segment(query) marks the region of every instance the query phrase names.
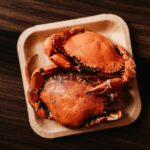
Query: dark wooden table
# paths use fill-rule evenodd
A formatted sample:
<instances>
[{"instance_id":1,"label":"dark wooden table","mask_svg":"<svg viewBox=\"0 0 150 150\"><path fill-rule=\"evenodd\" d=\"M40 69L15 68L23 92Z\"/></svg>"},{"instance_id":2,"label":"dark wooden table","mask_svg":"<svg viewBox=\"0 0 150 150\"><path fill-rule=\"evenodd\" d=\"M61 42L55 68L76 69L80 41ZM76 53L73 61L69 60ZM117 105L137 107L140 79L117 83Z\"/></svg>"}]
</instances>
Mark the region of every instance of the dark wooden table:
<instances>
[{"instance_id":1,"label":"dark wooden table","mask_svg":"<svg viewBox=\"0 0 150 150\"><path fill-rule=\"evenodd\" d=\"M143 149L150 149L150 91L150 42L150 0L132 0L128 1L110 0L93 1L87 0L74 1L52 0L47 1L33 0L8 0L10 1L0 0L0 149L26 149L30 150L35 149L37 150L42 149L109 149ZM140 116L136 122L129 126L90 133L51 140L52 139L44 139L35 134L32 130L29 124L22 83L18 58L16 48L17 39L23 30L33 25L47 23L64 20L100 14L103 13L113 13L122 17L127 23L130 29L130 32L134 56L137 66L138 75L138 80L142 102L142 111Z\"/></svg>"}]
</instances>

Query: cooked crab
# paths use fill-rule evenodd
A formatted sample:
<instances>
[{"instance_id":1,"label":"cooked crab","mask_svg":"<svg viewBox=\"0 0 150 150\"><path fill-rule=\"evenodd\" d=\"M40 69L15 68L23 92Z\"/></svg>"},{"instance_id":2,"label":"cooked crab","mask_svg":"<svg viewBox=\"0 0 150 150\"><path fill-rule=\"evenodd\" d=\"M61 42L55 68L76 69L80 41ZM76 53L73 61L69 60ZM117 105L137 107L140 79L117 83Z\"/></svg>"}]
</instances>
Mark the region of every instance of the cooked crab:
<instances>
[{"instance_id":1,"label":"cooked crab","mask_svg":"<svg viewBox=\"0 0 150 150\"><path fill-rule=\"evenodd\" d=\"M93 87L102 81L99 79L92 80L96 77L93 75L83 75L65 72L58 70L55 64L51 64L53 65L48 66L49 70L45 70L45 68L35 70L31 77L30 85L30 89L28 92L28 98L30 103L35 109L38 115L45 118L53 119L65 126L73 128L78 127L82 125L89 127L97 125L102 122L107 121L120 119L121 115L121 111L114 112L110 109L112 104L116 102L119 93L112 93L112 95L100 95L88 94L83 92Z\"/></svg>"},{"instance_id":2,"label":"cooked crab","mask_svg":"<svg viewBox=\"0 0 150 150\"><path fill-rule=\"evenodd\" d=\"M93 71L99 75L97 76L101 76L106 77L106 80L102 83L101 84L86 91L88 93L94 93L103 94L111 92L116 91L121 88L133 78L135 77L136 73L135 68L136 66L133 60L128 54L126 50L121 46L117 44L113 44L109 39L97 33L91 31L87 31L80 27L77 27L69 29L57 34L53 34L45 40L44 47L45 52L49 57L52 61L60 67L66 69L74 69L81 70L85 69ZM111 75L111 78L108 78L108 75ZM75 66L74 64L76 64L76 68ZM116 78L116 74L118 75Z\"/></svg>"},{"instance_id":3,"label":"cooked crab","mask_svg":"<svg viewBox=\"0 0 150 150\"><path fill-rule=\"evenodd\" d=\"M105 121L116 120L121 117L121 111L114 112L107 106L111 106L116 100L120 98L119 94L121 89L130 81L130 79L134 78L136 73L135 68L135 63L124 48L116 44L115 45L109 40L103 36L97 33L90 31L86 31L82 28L78 27L75 27L56 34L54 34L47 38L44 43L44 51L48 57L52 60L52 64L35 70L31 76L27 73L27 78L29 79L29 83L30 87L28 91L28 97L29 101L36 111L39 116L41 117L53 119L66 126L73 127L77 127L83 125L88 120L87 126L93 126Z\"/></svg>"}]
</instances>

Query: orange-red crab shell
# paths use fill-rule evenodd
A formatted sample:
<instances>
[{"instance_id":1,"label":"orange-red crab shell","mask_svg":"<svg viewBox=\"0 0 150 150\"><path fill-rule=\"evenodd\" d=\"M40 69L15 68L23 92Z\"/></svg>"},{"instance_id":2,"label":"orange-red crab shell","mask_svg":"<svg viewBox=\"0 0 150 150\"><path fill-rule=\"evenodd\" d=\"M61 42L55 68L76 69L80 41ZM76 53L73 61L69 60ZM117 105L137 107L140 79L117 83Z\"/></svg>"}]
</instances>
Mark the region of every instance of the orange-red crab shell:
<instances>
[{"instance_id":1,"label":"orange-red crab shell","mask_svg":"<svg viewBox=\"0 0 150 150\"><path fill-rule=\"evenodd\" d=\"M45 104L51 112L55 120L63 125L70 127L77 127L83 124L86 120L91 118L92 117L100 115L105 111L106 107L106 99L104 96L96 95L89 95L84 92L85 91L92 87L92 84L89 84L84 81L79 81L74 77L68 78L70 77L60 75L49 79L44 86L44 87L41 93L40 98Z\"/></svg>"},{"instance_id":2,"label":"orange-red crab shell","mask_svg":"<svg viewBox=\"0 0 150 150\"><path fill-rule=\"evenodd\" d=\"M71 56L73 57L74 56L82 63L86 66L92 67L95 68L100 68L103 72L108 73L113 73L119 70L123 67L123 61L122 57L118 54L112 42L103 36L94 32L86 31L85 32L77 34L69 38L64 45L64 48L67 53Z\"/></svg>"}]
</instances>

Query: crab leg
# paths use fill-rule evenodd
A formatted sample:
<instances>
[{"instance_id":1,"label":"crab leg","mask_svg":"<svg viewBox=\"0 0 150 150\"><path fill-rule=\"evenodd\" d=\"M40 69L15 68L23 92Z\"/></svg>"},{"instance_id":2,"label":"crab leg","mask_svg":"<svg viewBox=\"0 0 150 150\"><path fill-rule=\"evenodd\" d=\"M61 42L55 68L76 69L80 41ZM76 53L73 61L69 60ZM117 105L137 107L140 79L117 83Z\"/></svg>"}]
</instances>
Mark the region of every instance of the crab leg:
<instances>
[{"instance_id":1,"label":"crab leg","mask_svg":"<svg viewBox=\"0 0 150 150\"><path fill-rule=\"evenodd\" d=\"M86 93L95 94L105 94L111 92L115 92L116 90L120 90L125 85L125 81L123 79L119 78L112 78L114 79L109 79L105 81L101 84L87 91L86 92Z\"/></svg>"},{"instance_id":2,"label":"crab leg","mask_svg":"<svg viewBox=\"0 0 150 150\"><path fill-rule=\"evenodd\" d=\"M106 81L99 85L87 91L86 92L86 93L101 94L105 94L111 92L113 92L119 90L125 86L132 78L135 78L136 74L135 68L136 66L132 58L130 58L125 49L119 45L116 45L116 47L119 51L122 56L122 57L124 61L124 72L122 74L122 78L114 78L106 80Z\"/></svg>"},{"instance_id":3,"label":"crab leg","mask_svg":"<svg viewBox=\"0 0 150 150\"><path fill-rule=\"evenodd\" d=\"M109 114L102 116L95 118L97 119L92 119L91 121L86 124L85 123L85 127L89 127L88 128L96 126L102 123L107 122L114 121L120 119L122 117L122 113L121 110L117 110L119 111L111 112Z\"/></svg>"}]
</instances>

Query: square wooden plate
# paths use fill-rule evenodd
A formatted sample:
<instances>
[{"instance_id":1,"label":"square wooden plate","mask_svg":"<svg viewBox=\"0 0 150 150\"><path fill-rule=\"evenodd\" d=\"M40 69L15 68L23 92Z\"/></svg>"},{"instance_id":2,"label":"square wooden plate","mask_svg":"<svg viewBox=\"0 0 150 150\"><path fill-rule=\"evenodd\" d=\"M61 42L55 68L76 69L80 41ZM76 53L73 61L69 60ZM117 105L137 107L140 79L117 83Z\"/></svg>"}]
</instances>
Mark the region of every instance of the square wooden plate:
<instances>
[{"instance_id":1,"label":"square wooden plate","mask_svg":"<svg viewBox=\"0 0 150 150\"><path fill-rule=\"evenodd\" d=\"M135 121L139 115L141 108L141 102L137 83L136 79L132 88L128 90L127 94L122 98L117 107L121 108L123 111L123 117L119 120L111 122L105 124L101 124L98 126L90 129L84 128L73 130L62 126L54 121L40 118L35 114L34 109L30 105L27 98L27 93L28 85L27 80L25 74L25 65L30 58L36 54L40 54L42 57L43 45L43 40L51 34L59 31L64 28L76 26L80 26L91 30L101 34L107 37L114 42L119 44L125 47L128 51L132 57L132 51L129 33L128 27L124 20L118 16L111 14L100 14L100 15L70 20L58 22L39 25L34 26L24 31L20 36L18 40L17 47L20 64L23 83L26 100L27 107L29 119L30 124L33 130L39 135L45 138L53 138L82 133L111 128L125 126ZM48 60L44 57L39 58L35 65L36 67L47 63Z\"/></svg>"}]
</instances>

